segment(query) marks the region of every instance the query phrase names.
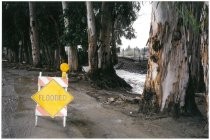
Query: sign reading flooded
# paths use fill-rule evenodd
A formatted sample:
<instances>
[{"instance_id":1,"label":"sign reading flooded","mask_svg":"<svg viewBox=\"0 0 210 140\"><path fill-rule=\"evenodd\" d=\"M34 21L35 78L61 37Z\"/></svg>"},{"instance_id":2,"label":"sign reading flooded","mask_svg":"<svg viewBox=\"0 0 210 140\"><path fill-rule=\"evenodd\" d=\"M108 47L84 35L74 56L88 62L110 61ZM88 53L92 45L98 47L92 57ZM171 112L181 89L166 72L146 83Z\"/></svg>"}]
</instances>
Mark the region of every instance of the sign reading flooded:
<instances>
[{"instance_id":1,"label":"sign reading flooded","mask_svg":"<svg viewBox=\"0 0 210 140\"><path fill-rule=\"evenodd\" d=\"M73 100L73 96L62 88L59 83L58 84L55 80L51 80L48 84L39 91L32 96L31 98L38 104L53 118L54 118L57 113L68 104Z\"/></svg>"}]
</instances>

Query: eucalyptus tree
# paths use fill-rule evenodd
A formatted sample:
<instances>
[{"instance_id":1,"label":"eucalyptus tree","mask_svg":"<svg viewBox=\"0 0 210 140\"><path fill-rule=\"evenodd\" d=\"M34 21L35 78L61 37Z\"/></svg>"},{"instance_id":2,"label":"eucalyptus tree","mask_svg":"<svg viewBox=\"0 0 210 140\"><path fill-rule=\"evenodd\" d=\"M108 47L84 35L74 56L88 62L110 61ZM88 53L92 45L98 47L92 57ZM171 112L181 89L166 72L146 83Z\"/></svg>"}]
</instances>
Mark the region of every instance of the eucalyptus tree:
<instances>
[{"instance_id":1,"label":"eucalyptus tree","mask_svg":"<svg viewBox=\"0 0 210 140\"><path fill-rule=\"evenodd\" d=\"M138 17L138 13L141 7L144 3L138 2L115 2L114 4L113 2L112 19L112 31L111 48L112 60L113 64L115 64L119 61L117 61L116 47L118 45L122 45L121 38L122 36L126 38L127 39L131 39L136 37L134 28L132 26L134 22L137 18Z\"/></svg>"},{"instance_id":2,"label":"eucalyptus tree","mask_svg":"<svg viewBox=\"0 0 210 140\"><path fill-rule=\"evenodd\" d=\"M113 58L110 61L109 67L117 62L116 50L116 46L117 44L121 45L121 37L123 36L128 39L131 39L136 37L134 28L132 26L133 22L137 19L137 14L140 9L140 3L138 2L102 2L101 11L101 22L100 37L99 41L100 41L99 58L99 68L104 67L100 64L106 62L100 62L103 61L108 60L109 57ZM100 52L102 51L104 47L103 48L105 41L106 43L106 49L109 49L104 54ZM102 55L107 54L104 59L104 58L102 59L101 53ZM104 37L106 37L106 41L105 40L104 42ZM111 50L110 47L107 46L111 46Z\"/></svg>"},{"instance_id":3,"label":"eucalyptus tree","mask_svg":"<svg viewBox=\"0 0 210 140\"><path fill-rule=\"evenodd\" d=\"M209 40L208 36L209 24L209 18L208 20L209 14L209 7L208 2L206 2L203 4L202 11L200 21L200 27L201 33L200 40L201 38L200 47L201 63L203 70L203 79L205 84L205 88L204 93L205 91L206 107L206 113L207 117L209 117L208 115L209 111L208 107L209 103L209 94L208 96L209 88L209 58L208 54Z\"/></svg>"},{"instance_id":4,"label":"eucalyptus tree","mask_svg":"<svg viewBox=\"0 0 210 140\"><path fill-rule=\"evenodd\" d=\"M116 44L117 36L123 36L123 35L130 39L134 37L135 37L133 27L132 29L132 24L136 19L138 10L141 9L137 5L140 3L127 2L123 3L107 2L102 2L101 7L101 21L99 41L99 64L100 74L101 80L103 84L104 85L108 87L120 87L131 88L124 80L117 76L113 67L115 61L117 60L112 58L116 57ZM118 34L120 32L123 34ZM118 32L115 31L118 30ZM119 7L121 8L116 8ZM137 9L135 8L138 7Z\"/></svg>"},{"instance_id":5,"label":"eucalyptus tree","mask_svg":"<svg viewBox=\"0 0 210 140\"><path fill-rule=\"evenodd\" d=\"M63 43L61 39L61 38L63 34L63 19L61 18L63 13L62 12L62 6L60 2L36 2L36 4L39 9L36 13L37 19L38 28L39 36L39 41L40 49L42 64L45 67L49 67L47 68L55 70L59 69L60 63L65 62L67 61L67 57L65 52Z\"/></svg>"},{"instance_id":6,"label":"eucalyptus tree","mask_svg":"<svg viewBox=\"0 0 210 140\"><path fill-rule=\"evenodd\" d=\"M30 22L30 35L32 50L33 66L37 67L40 66L41 62L40 58L40 54L39 39L38 28L37 30L38 25L37 27L36 11L35 3L33 2L29 2L29 6Z\"/></svg>"},{"instance_id":7,"label":"eucalyptus tree","mask_svg":"<svg viewBox=\"0 0 210 140\"><path fill-rule=\"evenodd\" d=\"M80 45L81 45L83 49L86 49L87 43L87 32L86 13L86 8L84 2L62 2L63 11L63 15L65 27L63 36L62 37L62 42L68 46L70 46L70 56L71 68L73 71L77 71L78 69L78 50L77 46Z\"/></svg>"},{"instance_id":8,"label":"eucalyptus tree","mask_svg":"<svg viewBox=\"0 0 210 140\"><path fill-rule=\"evenodd\" d=\"M126 3L121 3L118 5L114 2L96 2L98 3L94 3L95 7L95 10L93 7L93 16L96 19L94 23L98 23L96 25L91 23L94 29L97 29L94 33L94 41L96 46L96 50L94 50L94 54L98 49L98 62L96 62L96 58L97 56L92 55L95 61L94 62L98 64L98 69L96 69L95 76L93 77L98 77L94 79L96 84L101 87L120 87L131 88L124 80L117 76L113 67L113 61L112 59L115 54L116 57L116 51L115 47L117 38L119 36L127 35L127 37L131 38L134 37L134 31L131 25L136 18L136 16L137 12L132 12L134 13L131 17L130 15L126 13L131 10L135 10L131 7L126 7L126 5L130 2ZM117 6L121 6L121 8L117 9L116 8ZM117 27L119 31L115 32ZM92 36L88 35L89 39ZM129 22L125 20L125 19L129 20ZM118 32L122 33L119 35ZM90 45L90 40L89 41L89 47ZM121 22L121 26L119 27L119 26ZM90 52L88 50L89 54L90 56ZM90 27L89 24L88 27ZM132 1L131 4L132 6ZM119 25L116 24L118 23Z\"/></svg>"},{"instance_id":9,"label":"eucalyptus tree","mask_svg":"<svg viewBox=\"0 0 210 140\"><path fill-rule=\"evenodd\" d=\"M21 62L32 63L31 52L30 41L29 36L29 32L28 32L30 27L29 24L28 3L26 2L3 2L2 5L2 27L3 25L2 32L2 44L5 49L6 47L6 55L7 59L11 62Z\"/></svg>"},{"instance_id":10,"label":"eucalyptus tree","mask_svg":"<svg viewBox=\"0 0 210 140\"><path fill-rule=\"evenodd\" d=\"M64 30L64 34L67 34L69 30L68 31L69 25L69 19L68 18L64 16L64 25L65 29ZM68 3L63 1L62 2L62 6L63 14L66 15L66 12L68 8ZM70 50L71 52L70 47L68 47L68 63L71 68L72 61L71 60L72 57L70 57Z\"/></svg>"},{"instance_id":11,"label":"eucalyptus tree","mask_svg":"<svg viewBox=\"0 0 210 140\"><path fill-rule=\"evenodd\" d=\"M32 55L32 51L33 52L37 51L34 46L37 45L39 46L40 58L40 64L56 69L59 68L60 61L65 59L65 53L64 48L60 39L63 32L62 22L60 21L60 17L62 14L62 8L61 4L54 2L38 2L32 4L37 6L33 6L30 8L32 16L30 21L29 3L27 2L3 2L3 24L4 28L3 30L4 46L7 46L8 50L8 56L15 62L20 62L24 61L29 64L33 64ZM36 58L36 54L37 53L33 53L35 55L34 58ZM36 40L35 45L34 44L34 40ZM35 31L35 34L31 33ZM30 36L32 40L31 44ZM36 42L38 37L38 43ZM31 27L29 26L31 22ZM34 28L33 24L35 26L35 30ZM40 10L35 10L38 9Z\"/></svg>"},{"instance_id":12,"label":"eucalyptus tree","mask_svg":"<svg viewBox=\"0 0 210 140\"><path fill-rule=\"evenodd\" d=\"M98 65L97 48L97 38L95 22L95 16L93 10L92 2L88 1L86 2L87 16L88 33L88 55L89 71L89 77L93 78L93 80L96 75L97 75L98 71Z\"/></svg>"},{"instance_id":13,"label":"eucalyptus tree","mask_svg":"<svg viewBox=\"0 0 210 140\"><path fill-rule=\"evenodd\" d=\"M13 56L14 56L15 52L14 50L18 47L18 39L16 38L14 38L14 34L16 34L15 30L14 19L14 14L10 11L12 10L9 10L13 8L12 4L8 4L7 2L3 2L2 5L2 47L6 48L7 52L6 53L6 58L11 62L15 60ZM16 47L15 45L16 43ZM10 17L12 18L9 18Z\"/></svg>"},{"instance_id":14,"label":"eucalyptus tree","mask_svg":"<svg viewBox=\"0 0 210 140\"><path fill-rule=\"evenodd\" d=\"M195 101L195 92L203 93L204 96L208 97L208 64L207 60L208 56L208 6L203 2L152 2L152 13L150 35L148 42L150 57L148 61L148 68L143 95L142 103L139 110L145 113L158 112L171 112L176 118L181 113L197 114L198 110Z\"/></svg>"},{"instance_id":15,"label":"eucalyptus tree","mask_svg":"<svg viewBox=\"0 0 210 140\"><path fill-rule=\"evenodd\" d=\"M137 14L141 7L139 2L107 2L102 2L101 11L101 27L100 31L103 32L104 28L110 29L109 34L110 39L109 44L111 47L110 51L111 53L110 55L109 52L106 59L111 56L110 65L112 62L112 65L116 64L117 62L116 45L121 45L121 37L123 36L127 39L131 39L136 37L134 28L132 26L133 22L137 19L138 14ZM102 48L104 48L105 47L100 47L99 52L99 67L103 67L101 65L101 61L106 60L101 58L102 57L101 54L103 55L101 52ZM108 9L103 7L107 7L109 8L107 12L106 9ZM102 21L103 18L105 18L105 22ZM104 6L105 4L106 3L107 3L108 6ZM107 35L108 31L105 30ZM100 32L100 38L102 34ZM99 41L102 41L102 39L99 39ZM108 46L108 42L106 40L107 44Z\"/></svg>"},{"instance_id":16,"label":"eucalyptus tree","mask_svg":"<svg viewBox=\"0 0 210 140\"><path fill-rule=\"evenodd\" d=\"M102 2L101 9L102 13L101 18L101 25L99 41L100 41L99 52L99 56L98 54L99 60L99 61L98 65L100 70L101 68L102 72L109 72L113 67L111 59L111 50L110 48L112 28L111 29L112 23L111 12L113 8L113 4L110 2Z\"/></svg>"}]
</instances>

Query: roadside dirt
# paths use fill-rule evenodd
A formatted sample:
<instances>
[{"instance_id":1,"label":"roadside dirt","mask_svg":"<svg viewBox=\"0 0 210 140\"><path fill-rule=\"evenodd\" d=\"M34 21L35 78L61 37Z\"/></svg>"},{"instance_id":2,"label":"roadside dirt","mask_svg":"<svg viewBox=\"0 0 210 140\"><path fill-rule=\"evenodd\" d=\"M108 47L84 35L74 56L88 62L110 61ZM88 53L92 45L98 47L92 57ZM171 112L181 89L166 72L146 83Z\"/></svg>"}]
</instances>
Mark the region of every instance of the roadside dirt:
<instances>
[{"instance_id":1,"label":"roadside dirt","mask_svg":"<svg viewBox=\"0 0 210 140\"><path fill-rule=\"evenodd\" d=\"M48 117L39 117L37 128L34 126L35 118L34 114L35 104L31 97L37 90L37 78L39 74L39 71L35 71L21 70L14 67L10 67L7 65L3 65L2 72L2 137L5 138L208 138L208 128L204 128L206 123L202 117L181 117L175 121L172 117L162 116L147 116L137 113L138 109L138 96L140 95L129 94L124 91L117 90L113 91L103 90L92 88L86 80L70 80L68 91L75 97L74 101L68 105L67 127L63 128L61 118L52 119ZM47 72L43 72L43 75L57 75L60 73Z\"/></svg>"}]
</instances>

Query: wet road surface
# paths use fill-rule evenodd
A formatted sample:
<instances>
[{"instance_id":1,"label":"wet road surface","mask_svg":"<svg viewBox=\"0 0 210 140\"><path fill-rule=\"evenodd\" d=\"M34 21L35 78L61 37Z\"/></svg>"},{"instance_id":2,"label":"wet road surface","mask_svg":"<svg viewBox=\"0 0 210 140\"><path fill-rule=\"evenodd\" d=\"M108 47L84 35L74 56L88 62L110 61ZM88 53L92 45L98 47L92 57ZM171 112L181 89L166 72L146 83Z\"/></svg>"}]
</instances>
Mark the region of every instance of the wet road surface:
<instances>
[{"instance_id":1,"label":"wet road surface","mask_svg":"<svg viewBox=\"0 0 210 140\"><path fill-rule=\"evenodd\" d=\"M67 126L64 128L62 125L62 118L56 117L58 118L53 119L49 117L39 117L37 127L34 126L35 119L34 112L35 106L35 102L31 99L31 95L37 92L37 84L38 72L29 71L23 70L10 70L5 68L3 69L2 82L3 86L2 87L3 102L2 111L2 124L3 122L2 133L3 131L2 137L21 138L108 138L127 138L144 137L148 137L138 129L133 123L132 119L125 115L119 112L102 107L101 103L98 102L93 98L86 94L87 90L87 86L80 86L77 84L70 84L69 90L75 98L73 102L68 105L68 109Z\"/></svg>"}]
</instances>

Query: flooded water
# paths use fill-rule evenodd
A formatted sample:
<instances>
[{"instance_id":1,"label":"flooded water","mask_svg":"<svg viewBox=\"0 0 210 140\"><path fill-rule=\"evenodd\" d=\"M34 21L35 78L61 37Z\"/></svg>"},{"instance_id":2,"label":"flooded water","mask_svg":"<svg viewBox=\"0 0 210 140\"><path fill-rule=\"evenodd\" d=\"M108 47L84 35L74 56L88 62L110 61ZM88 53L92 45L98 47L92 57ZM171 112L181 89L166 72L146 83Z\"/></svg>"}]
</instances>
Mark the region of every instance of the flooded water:
<instances>
[{"instance_id":1,"label":"flooded water","mask_svg":"<svg viewBox=\"0 0 210 140\"><path fill-rule=\"evenodd\" d=\"M131 72L119 69L116 69L116 73L119 77L123 78L126 82L132 86L132 89L131 93L136 94L141 94L143 93L144 83L146 78L146 74L133 73ZM84 66L83 65L83 70L86 72L88 72L89 68L90 67Z\"/></svg>"},{"instance_id":2,"label":"flooded water","mask_svg":"<svg viewBox=\"0 0 210 140\"><path fill-rule=\"evenodd\" d=\"M117 75L122 78L129 84L132 86L132 89L131 93L136 94L142 94L144 86L144 83L146 78L146 74L133 73L123 70L116 70Z\"/></svg>"}]
</instances>

